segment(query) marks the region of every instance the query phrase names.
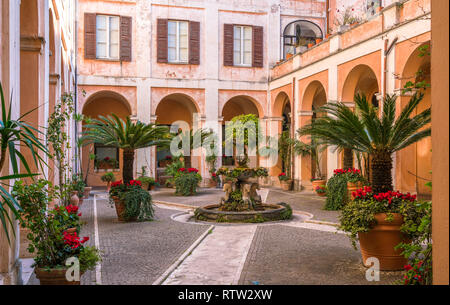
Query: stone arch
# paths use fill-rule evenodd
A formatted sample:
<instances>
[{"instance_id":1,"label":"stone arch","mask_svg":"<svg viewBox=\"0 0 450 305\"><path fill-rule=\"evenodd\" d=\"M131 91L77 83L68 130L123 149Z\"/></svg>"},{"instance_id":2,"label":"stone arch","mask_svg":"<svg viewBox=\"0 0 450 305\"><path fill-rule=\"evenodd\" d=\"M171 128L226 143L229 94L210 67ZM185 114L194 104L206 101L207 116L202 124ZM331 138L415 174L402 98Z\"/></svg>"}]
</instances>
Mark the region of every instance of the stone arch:
<instances>
[{"instance_id":1,"label":"stone arch","mask_svg":"<svg viewBox=\"0 0 450 305\"><path fill-rule=\"evenodd\" d=\"M271 114L275 118L271 122L272 126L270 127L273 129L271 133L273 135L281 135L285 131L289 130L291 137L295 132L292 127L292 103L288 94L284 91L280 91L277 95L274 100ZM282 159L280 156L276 165L269 169L269 174L274 177L278 177L281 172L286 172L288 169L283 167ZM291 170L294 170L293 166L291 166ZM289 163L292 165L292 162Z\"/></svg>"},{"instance_id":2,"label":"stone arch","mask_svg":"<svg viewBox=\"0 0 450 305\"><path fill-rule=\"evenodd\" d=\"M183 120L187 122L192 129L193 121L193 114L196 113L200 114L200 108L196 101L190 96L186 94L182 93L172 93L162 98L156 105L154 109L154 114L156 117L156 121L157 123L169 125L178 120Z\"/></svg>"},{"instance_id":3,"label":"stone arch","mask_svg":"<svg viewBox=\"0 0 450 305\"><path fill-rule=\"evenodd\" d=\"M220 112L223 118L223 122L230 121L234 117L238 115L247 114L254 114L261 118L263 117L263 111L261 105L253 98L249 96L245 95L238 95L229 99L223 106Z\"/></svg>"},{"instance_id":4,"label":"stone arch","mask_svg":"<svg viewBox=\"0 0 450 305\"><path fill-rule=\"evenodd\" d=\"M346 77L343 85L341 99L344 102L353 102L355 94L360 93L365 95L370 101L375 95L380 90L379 81L376 74L370 66L364 64L360 64L354 67L353 67Z\"/></svg>"},{"instance_id":5,"label":"stone arch","mask_svg":"<svg viewBox=\"0 0 450 305\"><path fill-rule=\"evenodd\" d=\"M302 98L301 109L306 114L301 117L301 126L302 126L315 119L316 117L322 115L316 111L327 103L327 92L324 85L319 80L313 80L305 88ZM303 185L308 185L311 178L320 178L318 177L313 177L317 167L316 162L309 156L301 156L301 179ZM319 163L320 171L324 177L327 173L327 149L326 149L319 153ZM301 139L304 141L310 141L310 139Z\"/></svg>"},{"instance_id":6,"label":"stone arch","mask_svg":"<svg viewBox=\"0 0 450 305\"><path fill-rule=\"evenodd\" d=\"M412 145L397 153L396 176L396 186L402 190L416 193L423 198L431 199L431 191L425 185L426 181L431 181L432 157L432 139L429 137ZM408 81L414 82L423 81L431 85L431 74L430 70L431 64L430 50L422 50L422 47L431 43L426 42L415 47L406 60L402 70L400 70L399 81L400 88L403 88ZM419 104L414 115L420 113L431 106L431 92L432 88L420 89L424 95L423 99ZM398 102L401 109L410 101L410 93L399 97Z\"/></svg>"},{"instance_id":7,"label":"stone arch","mask_svg":"<svg viewBox=\"0 0 450 305\"><path fill-rule=\"evenodd\" d=\"M103 174L108 171L113 171L117 179L118 180L122 179L122 173L120 169L122 168L122 150L117 150L113 148L106 148L92 145L83 146L82 153L82 162L83 172L86 173L89 163L90 173L87 180L89 186L103 186L104 184L100 179ZM129 102L119 93L111 91L103 90L94 93L90 95L82 106L82 114L91 118L97 118L100 116L107 116L115 113L119 118L124 119L132 114ZM103 159L105 152L109 158L117 159L118 165L111 168L102 168L102 166L95 167L95 161L90 159L90 154L95 154L97 159Z\"/></svg>"}]
</instances>

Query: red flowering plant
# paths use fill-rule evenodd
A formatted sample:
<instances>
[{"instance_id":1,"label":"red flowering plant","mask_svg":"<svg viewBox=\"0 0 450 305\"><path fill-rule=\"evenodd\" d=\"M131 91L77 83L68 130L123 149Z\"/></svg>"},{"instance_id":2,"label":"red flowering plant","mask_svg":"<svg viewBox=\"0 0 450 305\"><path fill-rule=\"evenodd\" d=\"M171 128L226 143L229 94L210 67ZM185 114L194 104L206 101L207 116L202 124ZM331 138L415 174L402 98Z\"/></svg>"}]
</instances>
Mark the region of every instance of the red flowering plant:
<instances>
[{"instance_id":1,"label":"red flowering plant","mask_svg":"<svg viewBox=\"0 0 450 305\"><path fill-rule=\"evenodd\" d=\"M322 186L317 186L315 189L315 190L318 194L322 194L326 193L326 186L324 185L320 185Z\"/></svg>"},{"instance_id":2,"label":"red flowering plant","mask_svg":"<svg viewBox=\"0 0 450 305\"><path fill-rule=\"evenodd\" d=\"M41 179L32 184L26 185L22 181L18 181L14 186L12 195L21 203L23 216L20 220L22 227L26 228L30 231L27 236L30 242L27 250L34 255L34 262L33 266L46 270L55 269L67 269L66 263L67 259L74 257L79 260L80 270L82 272L93 269L100 259L99 251L94 247L86 245L87 237L80 239L77 232L71 234L66 231L68 226L68 217L72 217L73 222L79 215L78 207L71 206L63 207L58 207L50 211L48 209L49 203L54 199L54 193L52 185L46 180Z\"/></svg>"},{"instance_id":3,"label":"red flowering plant","mask_svg":"<svg viewBox=\"0 0 450 305\"><path fill-rule=\"evenodd\" d=\"M375 214L386 213L386 221L393 221L393 213L401 214L406 222L411 219L416 218L418 202L415 195L408 193L402 193L398 191L391 191L380 193L374 193L371 187L366 186L353 192L354 200L349 202L342 208L342 212L340 216L340 229L347 232L355 248L358 234L359 232L368 232L376 223ZM411 232L404 232L408 235ZM407 236L411 238L412 236Z\"/></svg>"},{"instance_id":4,"label":"red flowering plant","mask_svg":"<svg viewBox=\"0 0 450 305\"><path fill-rule=\"evenodd\" d=\"M184 196L188 196L196 194L198 185L202 179L201 175L198 173L198 169L194 168L180 168L176 174L174 178L175 178L175 185L176 189L175 194Z\"/></svg>"},{"instance_id":5,"label":"red flowering plant","mask_svg":"<svg viewBox=\"0 0 450 305\"><path fill-rule=\"evenodd\" d=\"M76 232L80 233L81 225L80 219L81 215L78 206L69 205L65 207L63 206L56 206L50 213L55 219L55 221L58 221L63 229L66 230L71 228L75 228Z\"/></svg>"},{"instance_id":6,"label":"red flowering plant","mask_svg":"<svg viewBox=\"0 0 450 305\"><path fill-rule=\"evenodd\" d=\"M286 174L286 173L283 172L279 174L278 177L278 178L280 182L289 180L289 178Z\"/></svg>"},{"instance_id":7,"label":"red flowering plant","mask_svg":"<svg viewBox=\"0 0 450 305\"><path fill-rule=\"evenodd\" d=\"M120 201L125 204L125 211L124 216L125 220L138 219L141 221L151 220L153 219L154 211L152 204L152 198L149 192L142 188L142 182L138 180L131 180L125 184L122 180L111 183L111 188L109 192L110 197L109 201L112 206L116 205L115 204L115 199Z\"/></svg>"}]
</instances>

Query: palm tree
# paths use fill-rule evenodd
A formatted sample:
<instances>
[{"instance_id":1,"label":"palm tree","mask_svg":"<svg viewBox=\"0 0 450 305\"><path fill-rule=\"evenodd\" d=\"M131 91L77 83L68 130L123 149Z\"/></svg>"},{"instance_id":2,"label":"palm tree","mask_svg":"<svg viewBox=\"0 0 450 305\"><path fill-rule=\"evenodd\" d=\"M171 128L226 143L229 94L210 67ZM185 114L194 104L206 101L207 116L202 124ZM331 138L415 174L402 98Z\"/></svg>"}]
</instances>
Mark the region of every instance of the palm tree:
<instances>
[{"instance_id":1,"label":"palm tree","mask_svg":"<svg viewBox=\"0 0 450 305\"><path fill-rule=\"evenodd\" d=\"M297 154L303 156L310 156L314 164L314 172L311 173L313 178L318 178L323 179L324 177L320 167L321 156L321 152L326 149L326 145L320 142L319 139L312 137L310 143L306 143L299 140L295 140L294 151Z\"/></svg>"},{"instance_id":2,"label":"palm tree","mask_svg":"<svg viewBox=\"0 0 450 305\"><path fill-rule=\"evenodd\" d=\"M383 99L383 113L379 116L376 109L367 101L365 96L357 94L355 97L356 111L354 112L342 103L331 103L322 107L322 111L326 112L328 116L319 118L299 130L300 135L310 135L318 137L329 145L350 148L357 152L366 153L370 159L370 181L375 192L385 192L393 189L392 180L392 154L431 135L431 128L424 128L431 120L431 107L418 114L411 116L423 97L423 93L415 93L396 119L396 95L388 95Z\"/></svg>"},{"instance_id":3,"label":"palm tree","mask_svg":"<svg viewBox=\"0 0 450 305\"><path fill-rule=\"evenodd\" d=\"M99 116L99 119L90 119L84 127L87 129L83 134L82 139L86 144L95 143L119 148L123 150L123 165L122 172L124 183L127 183L133 179L133 168L135 153L137 149L154 146L167 147L170 142L170 136L168 128L164 126L159 126L155 124L146 124L139 121L133 123L128 116L125 121L113 113L110 117Z\"/></svg>"},{"instance_id":4,"label":"palm tree","mask_svg":"<svg viewBox=\"0 0 450 305\"><path fill-rule=\"evenodd\" d=\"M2 85L0 82L1 115L0 120L0 174L9 156L12 171L11 175L0 176L0 221L9 243L8 223L14 228L13 223L8 210L9 209L16 218L20 219L20 203L10 193L8 189L10 180L32 177L38 174L33 173L25 157L22 153L25 148L31 153L33 164L42 169L45 162L40 153L48 154L48 150L37 136L43 134L36 128L28 124L23 118L37 109L33 109L15 120L11 118L12 98L10 101L8 110L4 95ZM20 166L21 164L27 173L21 171Z\"/></svg>"}]
</instances>

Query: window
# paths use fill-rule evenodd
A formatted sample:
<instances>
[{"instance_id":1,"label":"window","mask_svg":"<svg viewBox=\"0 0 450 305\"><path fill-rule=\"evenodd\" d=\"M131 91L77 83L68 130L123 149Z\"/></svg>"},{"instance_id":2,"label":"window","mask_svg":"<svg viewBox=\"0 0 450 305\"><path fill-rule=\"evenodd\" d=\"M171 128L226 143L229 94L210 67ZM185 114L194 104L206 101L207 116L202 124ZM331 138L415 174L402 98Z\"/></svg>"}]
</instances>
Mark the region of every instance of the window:
<instances>
[{"instance_id":1,"label":"window","mask_svg":"<svg viewBox=\"0 0 450 305\"><path fill-rule=\"evenodd\" d=\"M298 20L288 24L285 28L283 34L283 45L284 51L283 58L286 59L288 54L296 54L298 51L303 52L307 50L307 46L310 42L314 44L317 38L323 38L323 34L321 28L313 22L305 20Z\"/></svg>"},{"instance_id":2,"label":"window","mask_svg":"<svg viewBox=\"0 0 450 305\"><path fill-rule=\"evenodd\" d=\"M175 63L187 63L188 61L188 22L184 21L168 21L168 62Z\"/></svg>"},{"instance_id":3,"label":"window","mask_svg":"<svg viewBox=\"0 0 450 305\"><path fill-rule=\"evenodd\" d=\"M97 58L110 59L119 59L119 25L120 17L116 16L97 15L96 26L96 54Z\"/></svg>"},{"instance_id":4,"label":"window","mask_svg":"<svg viewBox=\"0 0 450 305\"><path fill-rule=\"evenodd\" d=\"M252 27L248 26L234 26L234 65L239 66L251 66L252 62Z\"/></svg>"},{"instance_id":5,"label":"window","mask_svg":"<svg viewBox=\"0 0 450 305\"><path fill-rule=\"evenodd\" d=\"M118 169L119 167L119 149L115 147L107 146L96 144L94 144L95 164L95 168L98 169Z\"/></svg>"}]
</instances>

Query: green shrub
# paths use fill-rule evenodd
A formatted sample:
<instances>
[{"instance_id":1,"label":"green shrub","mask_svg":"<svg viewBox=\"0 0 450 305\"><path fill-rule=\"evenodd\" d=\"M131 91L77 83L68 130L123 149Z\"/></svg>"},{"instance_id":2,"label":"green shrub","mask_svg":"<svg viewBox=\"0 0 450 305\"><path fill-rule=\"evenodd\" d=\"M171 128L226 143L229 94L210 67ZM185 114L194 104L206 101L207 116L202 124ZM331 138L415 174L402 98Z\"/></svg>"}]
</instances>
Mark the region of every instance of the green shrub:
<instances>
[{"instance_id":1,"label":"green shrub","mask_svg":"<svg viewBox=\"0 0 450 305\"><path fill-rule=\"evenodd\" d=\"M175 183L176 189L175 193L178 195L187 196L195 195L197 192L197 188L199 183L202 179L201 175L199 174L197 169L191 168L187 169L183 168L180 168L175 176Z\"/></svg>"},{"instance_id":2,"label":"green shrub","mask_svg":"<svg viewBox=\"0 0 450 305\"><path fill-rule=\"evenodd\" d=\"M104 182L114 182L116 179L115 175L113 174L115 173L109 172L101 176L101 181Z\"/></svg>"},{"instance_id":3,"label":"green shrub","mask_svg":"<svg viewBox=\"0 0 450 305\"><path fill-rule=\"evenodd\" d=\"M152 204L152 198L149 192L142 189L140 181L135 180L131 180L129 184L124 184L120 181L112 184L111 189L109 193L110 197L109 201L112 206L115 204L113 197L117 197L125 203L125 212L124 219L129 220L137 218L141 221L153 220L154 212Z\"/></svg>"},{"instance_id":4,"label":"green shrub","mask_svg":"<svg viewBox=\"0 0 450 305\"><path fill-rule=\"evenodd\" d=\"M327 197L325 206L325 210L339 210L348 202L347 185L347 176L345 175L335 174L328 180L326 188L327 192Z\"/></svg>"}]
</instances>

